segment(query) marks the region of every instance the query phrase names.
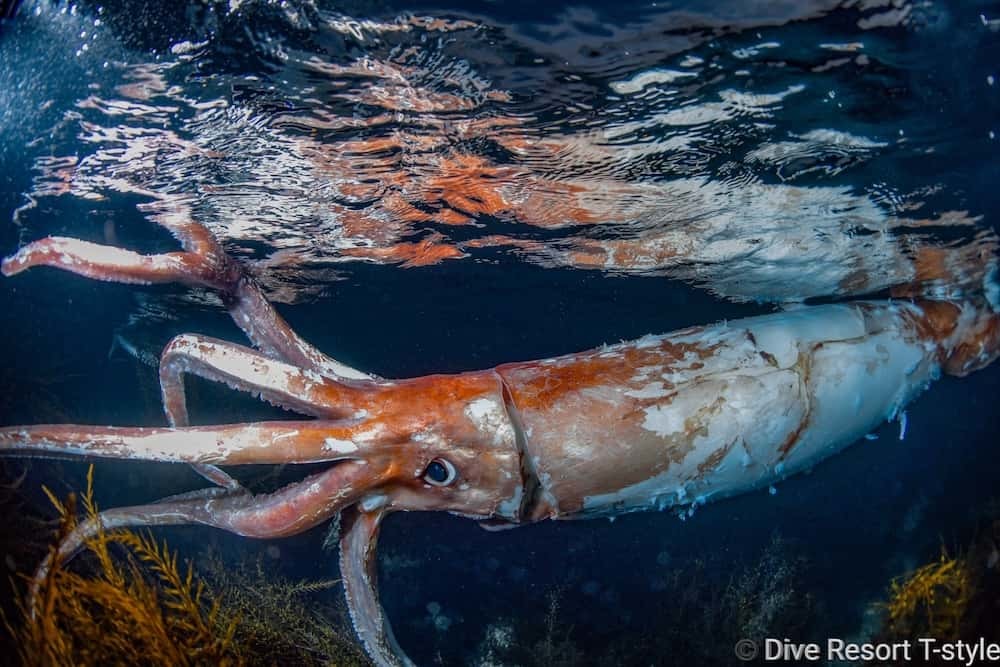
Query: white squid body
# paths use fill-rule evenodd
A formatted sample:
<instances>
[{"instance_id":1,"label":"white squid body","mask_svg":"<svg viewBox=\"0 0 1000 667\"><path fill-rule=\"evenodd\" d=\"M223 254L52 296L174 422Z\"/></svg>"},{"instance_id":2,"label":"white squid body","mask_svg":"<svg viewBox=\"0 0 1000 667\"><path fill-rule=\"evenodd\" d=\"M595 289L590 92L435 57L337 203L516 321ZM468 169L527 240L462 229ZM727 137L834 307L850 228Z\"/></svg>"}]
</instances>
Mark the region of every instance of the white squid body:
<instances>
[{"instance_id":1,"label":"white squid body","mask_svg":"<svg viewBox=\"0 0 1000 667\"><path fill-rule=\"evenodd\" d=\"M527 504L525 519L589 517L696 504L764 486L807 468L867 434L885 420L900 419L905 430L904 406L941 374L942 363L959 375L988 361L992 354L981 342L962 368L953 368L956 349L967 355L983 328L982 312L967 306L953 306L945 336L921 306L904 302L864 302L807 308L654 336L577 355L497 368L511 393L512 417L522 436L526 461L537 482L534 501Z\"/></svg>"}]
</instances>

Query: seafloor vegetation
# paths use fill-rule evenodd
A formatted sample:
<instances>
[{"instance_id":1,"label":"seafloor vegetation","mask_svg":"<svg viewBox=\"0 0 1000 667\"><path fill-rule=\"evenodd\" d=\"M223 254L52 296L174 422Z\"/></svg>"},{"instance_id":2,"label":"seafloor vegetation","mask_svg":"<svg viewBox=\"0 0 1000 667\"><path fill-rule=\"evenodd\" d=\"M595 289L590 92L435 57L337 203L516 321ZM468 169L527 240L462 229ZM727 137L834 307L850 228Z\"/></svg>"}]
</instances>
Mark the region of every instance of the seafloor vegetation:
<instances>
[{"instance_id":1,"label":"seafloor vegetation","mask_svg":"<svg viewBox=\"0 0 1000 667\"><path fill-rule=\"evenodd\" d=\"M876 640L891 642L929 638L950 642L962 641L973 644L982 639L988 642L1000 642L1000 519L994 512L969 547L953 557L943 547L939 557L891 583L884 608L884 624Z\"/></svg>"},{"instance_id":2,"label":"seafloor vegetation","mask_svg":"<svg viewBox=\"0 0 1000 667\"><path fill-rule=\"evenodd\" d=\"M790 544L775 535L757 559L721 578L713 571L718 563L710 560L698 560L671 568L668 578L660 586L659 605L641 610L644 620L640 631L608 643L598 652L575 641L570 614L564 614L559 588L550 592L544 620L540 625L537 618L519 622L512 620L489 627L474 662L479 665L571 666L576 665L648 664L651 656L667 656L670 664L730 665L734 662L733 647L739 639L775 636L802 636L817 612L817 600L804 586L803 579L807 563L795 554Z\"/></svg>"},{"instance_id":3,"label":"seafloor vegetation","mask_svg":"<svg viewBox=\"0 0 1000 667\"><path fill-rule=\"evenodd\" d=\"M24 665L106 665L110 664L191 665L362 664L366 662L333 609L309 598L312 594L335 587L339 581L290 581L264 573L261 567L224 567L218 558L209 558L203 572L196 574L191 565L181 566L178 555L149 535L126 530L102 531L85 543L85 553L72 562L73 569L55 559L33 594L28 578L16 618L4 621ZM60 516L56 545L78 522L74 495L62 501L49 494ZM81 501L86 519L98 513L93 499L92 476L88 474L88 487Z\"/></svg>"}]
</instances>

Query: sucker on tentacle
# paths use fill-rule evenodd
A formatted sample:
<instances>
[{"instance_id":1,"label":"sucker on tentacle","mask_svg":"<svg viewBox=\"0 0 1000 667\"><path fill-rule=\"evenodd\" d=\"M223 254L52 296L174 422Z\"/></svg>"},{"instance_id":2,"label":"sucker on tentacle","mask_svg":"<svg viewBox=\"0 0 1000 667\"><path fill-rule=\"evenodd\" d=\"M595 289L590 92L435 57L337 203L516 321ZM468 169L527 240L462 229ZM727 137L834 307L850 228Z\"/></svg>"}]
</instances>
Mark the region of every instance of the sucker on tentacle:
<instances>
[{"instance_id":1,"label":"sucker on tentacle","mask_svg":"<svg viewBox=\"0 0 1000 667\"><path fill-rule=\"evenodd\" d=\"M988 300L861 302L816 306L684 330L546 360L507 364L481 371L398 380L376 378L328 358L297 336L264 298L259 288L196 222L171 222L186 252L146 256L69 239L47 239L29 245L2 263L5 276L42 263L98 279L126 282L181 282L219 289L233 318L260 351L189 333L171 340L160 359L160 381L169 428L146 428L53 425L0 427L0 450L16 454L83 455L192 463L211 481L229 487L206 489L135 507L110 509L78 527L60 548L57 557L68 558L96 529L148 525L205 524L250 537L290 536L343 513L340 559L351 618L368 653L378 665L409 665L378 602L375 579L377 535L384 516L398 510L438 510L483 520L484 526L512 526L547 519L570 519L697 504L769 485L828 456L892 418L942 373L963 376L1000 356L1000 318ZM189 427L183 376L189 373L219 381L314 420ZM271 494L253 496L214 465L329 462L330 468Z\"/></svg>"}]
</instances>

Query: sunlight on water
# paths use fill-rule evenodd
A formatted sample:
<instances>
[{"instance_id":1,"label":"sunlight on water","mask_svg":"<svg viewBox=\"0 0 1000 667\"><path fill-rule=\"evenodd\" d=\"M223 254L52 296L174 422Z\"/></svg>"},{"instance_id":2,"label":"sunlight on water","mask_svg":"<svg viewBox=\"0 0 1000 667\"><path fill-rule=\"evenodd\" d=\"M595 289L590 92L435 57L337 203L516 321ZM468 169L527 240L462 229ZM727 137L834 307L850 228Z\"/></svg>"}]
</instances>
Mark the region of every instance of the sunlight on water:
<instances>
[{"instance_id":1,"label":"sunlight on water","mask_svg":"<svg viewBox=\"0 0 1000 667\"><path fill-rule=\"evenodd\" d=\"M979 289L997 239L975 210L936 197L948 184L917 179L883 180L893 166L934 156L955 130L927 128L922 111L892 97L893 86L906 86L917 68L890 38L909 33L914 40L933 30L926 7L828 9L823 3L713 9L712 13L645 9L612 28L598 15L574 9L525 31L516 24L474 15L347 16L304 3L246 2L208 5L181 30L188 38L172 40L151 61L137 50L106 61L110 29L88 13L70 8L81 36L62 47L87 69L87 90L74 100L36 100L58 108L53 153L36 157L30 209L17 217L33 237L48 231L44 209L51 197L70 196L97 206L118 194L137 194L139 210L151 220L195 218L207 224L236 253L255 261L273 297L288 302L310 297L343 262L391 263L406 267L495 257L494 249L537 264L680 278L733 300L784 301L869 294L891 289L899 295L960 293ZM19 29L29 34L68 33L66 8L42 2ZM103 211L105 235L122 225L116 211ZM93 42L102 53L95 58L82 50ZM811 43L813 29L822 29L823 42Z\"/></svg>"}]
</instances>

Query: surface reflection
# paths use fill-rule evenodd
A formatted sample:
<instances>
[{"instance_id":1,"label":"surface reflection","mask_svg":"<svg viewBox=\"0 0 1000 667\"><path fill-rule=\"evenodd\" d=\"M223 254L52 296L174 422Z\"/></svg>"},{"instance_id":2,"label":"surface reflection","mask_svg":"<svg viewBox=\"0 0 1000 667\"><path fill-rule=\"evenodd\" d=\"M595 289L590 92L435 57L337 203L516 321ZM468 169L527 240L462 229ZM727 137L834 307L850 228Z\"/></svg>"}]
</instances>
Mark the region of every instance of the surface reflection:
<instances>
[{"instance_id":1,"label":"surface reflection","mask_svg":"<svg viewBox=\"0 0 1000 667\"><path fill-rule=\"evenodd\" d=\"M171 216L201 220L236 253L258 263L272 297L288 302L311 297L342 263L362 261L416 267L453 260L482 260L496 248L532 263L628 274L659 274L691 282L727 299L783 302L873 294L953 296L980 289L996 250L996 237L977 212L938 201L945 183L885 183L886 169L934 151L949 133L908 135L905 104L892 124L870 116L872 85L888 90L911 75L888 37L925 32L933 23L910 4L831 9L823 3L747 6L642 12L612 23L590 11L568 9L550 23L522 24L478 16L399 16L361 20L302 4L285 7L289 35L254 31L254 6L234 7L266 65L247 75L222 65L237 43L224 30L172 43L169 53L111 64L112 75L91 81L88 94L65 109L60 131L71 135L80 150L35 159L35 185L18 218L35 235L48 230L32 209L45 197L67 196L99 202L119 192L140 196L139 210L155 222ZM808 19L795 33L776 26ZM816 22L825 41L810 42Z\"/></svg>"}]
</instances>

